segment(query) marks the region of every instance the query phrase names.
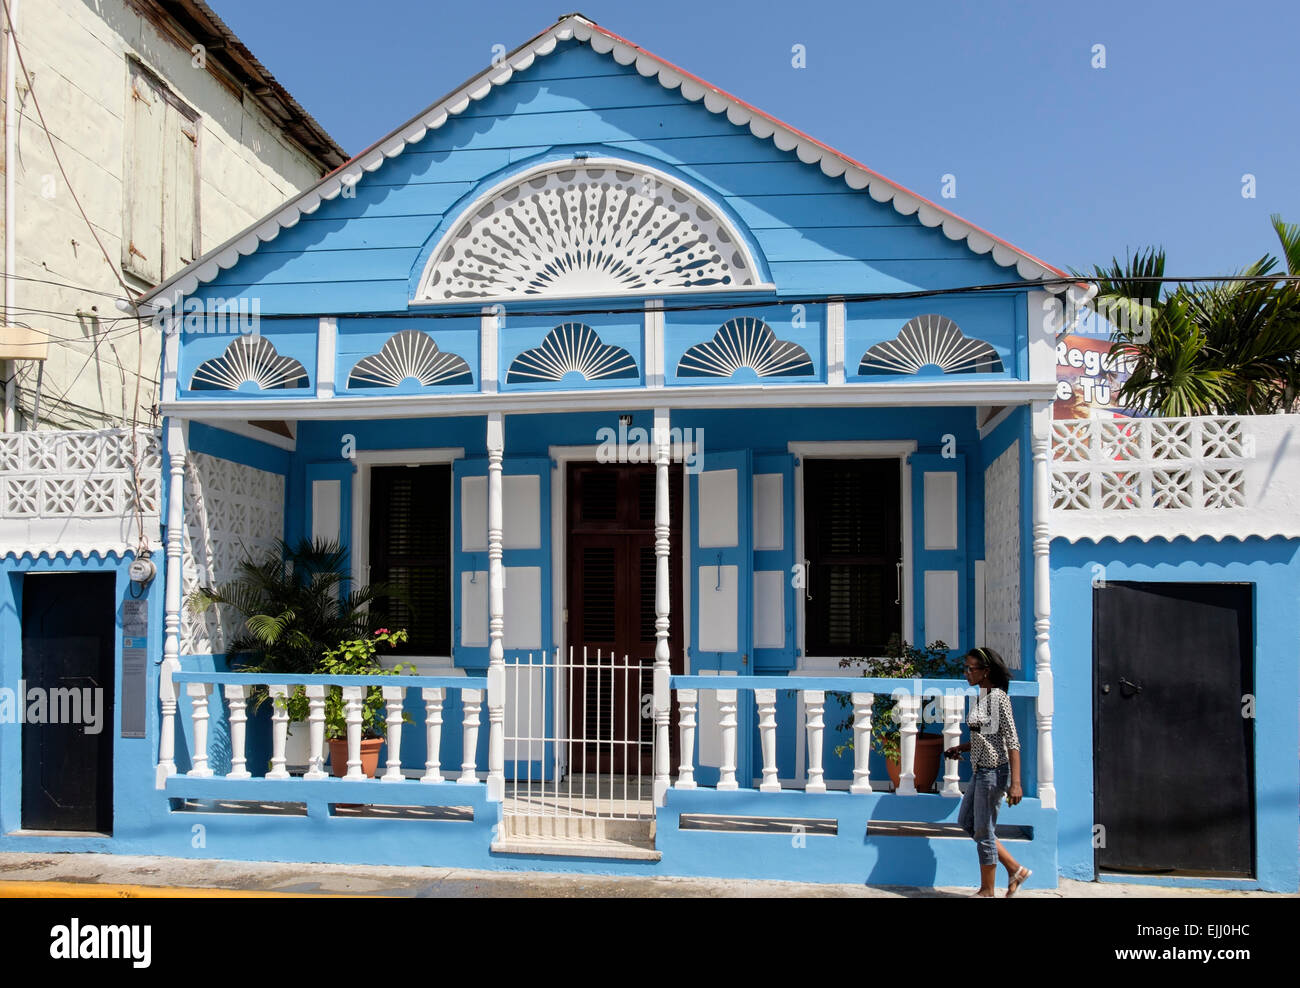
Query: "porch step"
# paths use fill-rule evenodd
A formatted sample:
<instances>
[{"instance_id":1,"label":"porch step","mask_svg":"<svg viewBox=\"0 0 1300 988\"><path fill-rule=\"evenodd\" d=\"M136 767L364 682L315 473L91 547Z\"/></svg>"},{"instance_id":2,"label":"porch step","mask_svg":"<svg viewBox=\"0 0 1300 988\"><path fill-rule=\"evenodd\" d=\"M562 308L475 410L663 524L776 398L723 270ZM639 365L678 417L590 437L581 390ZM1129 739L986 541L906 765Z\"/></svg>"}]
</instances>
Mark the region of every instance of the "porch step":
<instances>
[{"instance_id":1,"label":"porch step","mask_svg":"<svg viewBox=\"0 0 1300 988\"><path fill-rule=\"evenodd\" d=\"M653 820L626 820L581 816L516 815L508 814L503 821L501 839L492 843L491 851L502 854L539 855L629 860L659 861L663 855L653 846Z\"/></svg>"}]
</instances>

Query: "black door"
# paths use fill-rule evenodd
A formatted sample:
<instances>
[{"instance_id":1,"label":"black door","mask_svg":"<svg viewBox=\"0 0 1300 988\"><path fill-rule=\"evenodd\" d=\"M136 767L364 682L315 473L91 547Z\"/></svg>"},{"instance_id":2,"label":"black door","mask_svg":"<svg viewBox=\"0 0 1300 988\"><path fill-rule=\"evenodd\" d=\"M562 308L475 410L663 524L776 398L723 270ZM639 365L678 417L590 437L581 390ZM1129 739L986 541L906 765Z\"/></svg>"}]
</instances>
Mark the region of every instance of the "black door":
<instances>
[{"instance_id":1,"label":"black door","mask_svg":"<svg viewBox=\"0 0 1300 988\"><path fill-rule=\"evenodd\" d=\"M1099 870L1251 876L1253 858L1253 718L1242 714L1252 688L1252 585L1232 583L1109 583L1094 589L1094 654L1095 824L1096 865Z\"/></svg>"},{"instance_id":2,"label":"black door","mask_svg":"<svg viewBox=\"0 0 1300 988\"><path fill-rule=\"evenodd\" d=\"M115 598L114 576L110 574L41 574L24 576L22 595L22 646L23 676L28 697L21 700L29 714L22 731L22 823L23 829L112 832L112 777ZM97 713L98 731L91 719Z\"/></svg>"}]
</instances>

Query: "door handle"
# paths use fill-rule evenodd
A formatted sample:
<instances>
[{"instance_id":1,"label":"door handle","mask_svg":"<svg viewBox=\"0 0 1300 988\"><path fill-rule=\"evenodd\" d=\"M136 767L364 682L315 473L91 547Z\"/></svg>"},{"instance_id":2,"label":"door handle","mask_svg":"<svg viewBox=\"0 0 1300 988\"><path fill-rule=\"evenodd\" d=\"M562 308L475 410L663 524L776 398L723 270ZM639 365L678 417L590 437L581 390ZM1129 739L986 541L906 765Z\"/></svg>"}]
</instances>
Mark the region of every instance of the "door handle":
<instances>
[{"instance_id":1,"label":"door handle","mask_svg":"<svg viewBox=\"0 0 1300 988\"><path fill-rule=\"evenodd\" d=\"M1132 682L1121 676L1119 680L1122 695L1127 696L1139 695L1143 689L1141 685Z\"/></svg>"},{"instance_id":2,"label":"door handle","mask_svg":"<svg viewBox=\"0 0 1300 988\"><path fill-rule=\"evenodd\" d=\"M811 587L811 561L808 559L804 559L804 578L805 600L812 600Z\"/></svg>"},{"instance_id":3,"label":"door handle","mask_svg":"<svg viewBox=\"0 0 1300 988\"><path fill-rule=\"evenodd\" d=\"M902 562L899 560L896 564L896 597L895 604L901 604L901 578Z\"/></svg>"}]
</instances>

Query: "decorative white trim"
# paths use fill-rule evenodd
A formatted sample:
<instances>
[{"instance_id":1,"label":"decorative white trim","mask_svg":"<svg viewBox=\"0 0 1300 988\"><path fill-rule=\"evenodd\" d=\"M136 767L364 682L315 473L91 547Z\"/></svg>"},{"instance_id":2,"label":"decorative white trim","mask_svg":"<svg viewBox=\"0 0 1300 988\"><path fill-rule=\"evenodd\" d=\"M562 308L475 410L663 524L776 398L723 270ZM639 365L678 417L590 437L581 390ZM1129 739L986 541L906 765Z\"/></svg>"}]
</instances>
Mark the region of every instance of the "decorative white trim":
<instances>
[{"instance_id":1,"label":"decorative white trim","mask_svg":"<svg viewBox=\"0 0 1300 988\"><path fill-rule=\"evenodd\" d=\"M929 313L910 318L893 338L874 344L864 352L856 369L859 375L877 373L918 374L927 366L938 366L945 374L971 372L1000 373L1004 368L995 348L984 340L967 336L954 321L945 316Z\"/></svg>"},{"instance_id":2,"label":"decorative white trim","mask_svg":"<svg viewBox=\"0 0 1300 988\"><path fill-rule=\"evenodd\" d=\"M940 227L949 240L964 241L975 254L989 254L998 266L1014 267L1023 279L1067 277L1061 272L830 148L615 35L580 15L569 15L385 137L280 208L189 265L144 296L147 301L160 298L163 305L176 308L180 300L247 255L338 195L435 130L545 55L554 51L559 41L573 39L589 44L596 53L610 54L619 65L634 64L640 75L655 78L667 90L679 89L684 98L749 129L759 139L771 139L778 150L792 151L805 163L818 165L825 176L842 178L852 190L865 190L876 202L889 202L901 215L915 215L925 227Z\"/></svg>"},{"instance_id":3,"label":"decorative white trim","mask_svg":"<svg viewBox=\"0 0 1300 988\"><path fill-rule=\"evenodd\" d=\"M444 384L472 384L472 373L466 360L456 353L440 350L434 338L423 330L405 329L395 333L384 342L378 351L361 358L351 369L347 381L347 388L385 387L398 388L408 379L413 379L422 387Z\"/></svg>"},{"instance_id":4,"label":"decorative white trim","mask_svg":"<svg viewBox=\"0 0 1300 988\"><path fill-rule=\"evenodd\" d=\"M462 211L431 253L419 281L412 304L461 304L472 301L511 301L544 298L596 298L638 294L661 294L770 289L759 284L755 260L739 233L708 195L658 169L624 159L600 158L541 163L495 185Z\"/></svg>"},{"instance_id":5,"label":"decorative white trim","mask_svg":"<svg viewBox=\"0 0 1300 988\"><path fill-rule=\"evenodd\" d=\"M548 332L537 346L524 350L513 359L506 373L506 383L562 382L569 373L577 374L585 381L637 378L640 374L635 359L625 348L603 342L596 330L582 322L568 321L558 325Z\"/></svg>"},{"instance_id":6,"label":"decorative white trim","mask_svg":"<svg viewBox=\"0 0 1300 988\"><path fill-rule=\"evenodd\" d=\"M950 377L939 379L901 379L885 383L848 383L831 389L823 384L785 384L779 387L739 384L705 384L654 389L598 389L478 394L339 396L327 402L281 398L183 399L162 405L163 415L192 419L215 420L274 416L278 418L334 420L483 415L496 410L507 414L564 411L621 411L667 407L674 409L702 408L807 407L894 407L902 405L954 406L984 404L1022 404L1055 398L1056 384L1047 382L985 381L958 383Z\"/></svg>"},{"instance_id":7,"label":"decorative white trim","mask_svg":"<svg viewBox=\"0 0 1300 988\"><path fill-rule=\"evenodd\" d=\"M781 340L764 320L753 317L737 317L725 321L710 339L689 347L680 359L676 371L677 377L692 377L730 378L739 369L751 369L759 378L776 377L813 376L814 364L806 349L793 341Z\"/></svg>"},{"instance_id":8,"label":"decorative white trim","mask_svg":"<svg viewBox=\"0 0 1300 988\"><path fill-rule=\"evenodd\" d=\"M253 384L261 391L306 388L301 382L309 381L309 376L303 364L295 358L280 354L272 341L260 335L244 335L235 337L221 354L203 361L195 368L188 385L189 390L212 390L237 391L245 384Z\"/></svg>"},{"instance_id":9,"label":"decorative white trim","mask_svg":"<svg viewBox=\"0 0 1300 988\"><path fill-rule=\"evenodd\" d=\"M1033 449L1032 485L1033 577L1033 596L1035 620L1035 678L1040 687L1035 706L1038 734L1038 795L1043 809L1056 808L1056 792L1054 782L1053 722L1054 712L1054 680L1051 664L1050 639L1050 549L1051 535L1049 467L1053 407L1051 402L1036 402L1031 413L1031 430Z\"/></svg>"},{"instance_id":10,"label":"decorative white trim","mask_svg":"<svg viewBox=\"0 0 1300 988\"><path fill-rule=\"evenodd\" d=\"M844 363L845 349L845 329L846 307L844 302L832 301L826 305L827 377L828 385L838 386L844 384L846 375Z\"/></svg>"},{"instance_id":11,"label":"decorative white trim","mask_svg":"<svg viewBox=\"0 0 1300 988\"><path fill-rule=\"evenodd\" d=\"M645 306L644 327L645 381L648 388L663 388L665 384L665 354L663 301L658 299L646 300Z\"/></svg>"},{"instance_id":12,"label":"decorative white trim","mask_svg":"<svg viewBox=\"0 0 1300 988\"><path fill-rule=\"evenodd\" d=\"M913 596L911 592L913 569L912 526L912 478L909 457L917 448L916 440L876 440L872 441L792 441L787 444L788 451L796 457L795 476L795 517L794 522L796 563L802 565L805 559L803 459L807 458L822 459L857 459L897 457L900 461L900 534L903 554L902 637L909 640L913 626ZM817 669L820 675L827 672L818 665L825 659L806 655L806 595L797 595L795 610L798 656L795 673Z\"/></svg>"},{"instance_id":13,"label":"decorative white trim","mask_svg":"<svg viewBox=\"0 0 1300 988\"><path fill-rule=\"evenodd\" d=\"M337 340L337 317L321 317L319 321L317 340L317 362L316 373L317 381L316 392L317 398L332 398L335 392L335 371Z\"/></svg>"},{"instance_id":14,"label":"decorative white trim","mask_svg":"<svg viewBox=\"0 0 1300 988\"><path fill-rule=\"evenodd\" d=\"M484 308L481 313L480 324L480 390L485 394L495 394L499 388L499 330L500 320L504 318L504 310L498 306Z\"/></svg>"}]
</instances>

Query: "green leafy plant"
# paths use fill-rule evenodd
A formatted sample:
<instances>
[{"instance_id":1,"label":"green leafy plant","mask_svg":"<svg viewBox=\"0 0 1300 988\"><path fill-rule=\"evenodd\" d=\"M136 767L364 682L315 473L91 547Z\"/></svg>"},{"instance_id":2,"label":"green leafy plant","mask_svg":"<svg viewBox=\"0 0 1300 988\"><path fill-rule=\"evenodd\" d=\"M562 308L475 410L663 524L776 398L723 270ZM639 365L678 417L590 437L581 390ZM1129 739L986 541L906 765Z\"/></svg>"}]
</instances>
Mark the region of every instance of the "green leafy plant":
<instances>
[{"instance_id":1,"label":"green leafy plant","mask_svg":"<svg viewBox=\"0 0 1300 988\"><path fill-rule=\"evenodd\" d=\"M230 666L242 672L299 675L316 673L323 654L345 641L366 638L373 628L369 607L375 600L400 596L382 583L349 590L350 577L347 550L335 541L303 540L292 546L282 540L262 560L246 559L239 564L235 579L214 587L200 587L188 596L187 603L192 613L200 617L214 607L226 608L241 620L239 630L230 640L225 653ZM301 686L284 702L292 721L302 721L308 716L308 702ZM264 686L252 692L252 707L255 711L268 698Z\"/></svg>"},{"instance_id":2,"label":"green leafy plant","mask_svg":"<svg viewBox=\"0 0 1300 988\"><path fill-rule=\"evenodd\" d=\"M320 659L319 672L332 675L390 676L415 673L416 667L409 663L399 663L391 669L382 667L376 657L379 646L384 645L391 647L408 640L408 633L404 630L391 631L381 627L368 637L340 642L337 647L326 651ZM362 701L362 715L361 726L363 738L383 737L386 729L385 704L380 685L366 688ZM346 706L341 687L333 686L326 697L325 712L325 728L328 739L341 739L347 736ZM403 713L403 722L410 722L410 717Z\"/></svg>"},{"instance_id":3,"label":"green leafy plant","mask_svg":"<svg viewBox=\"0 0 1300 988\"><path fill-rule=\"evenodd\" d=\"M963 664L959 657L952 656L946 643L936 639L922 650L901 639L900 635L892 634L887 644L884 657L862 657L841 659L841 667L863 666L862 676L872 678L926 679L962 679ZM871 737L873 747L889 760L898 761L900 728L898 702L892 695L876 693L873 704ZM840 729L849 731L849 741L835 748L837 757L854 748L851 730L853 721L851 715L839 724ZM841 707L850 707L850 693L836 693Z\"/></svg>"}]
</instances>

